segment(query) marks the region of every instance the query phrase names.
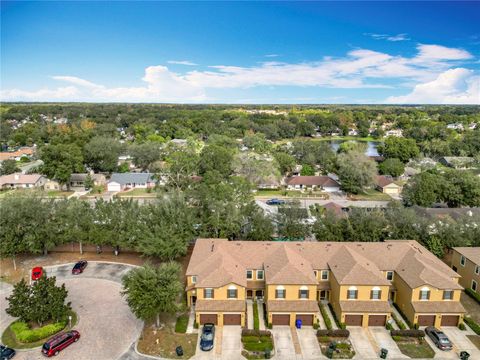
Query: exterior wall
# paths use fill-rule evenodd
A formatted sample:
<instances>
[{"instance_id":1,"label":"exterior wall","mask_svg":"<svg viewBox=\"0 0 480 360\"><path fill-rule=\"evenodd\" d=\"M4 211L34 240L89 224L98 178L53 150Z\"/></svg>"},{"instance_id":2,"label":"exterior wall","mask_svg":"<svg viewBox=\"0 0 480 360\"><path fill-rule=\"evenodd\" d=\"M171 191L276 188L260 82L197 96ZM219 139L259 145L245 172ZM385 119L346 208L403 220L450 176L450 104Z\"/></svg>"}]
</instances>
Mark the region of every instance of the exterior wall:
<instances>
[{"instance_id":1,"label":"exterior wall","mask_svg":"<svg viewBox=\"0 0 480 360\"><path fill-rule=\"evenodd\" d=\"M302 285L282 285L286 291L286 296L284 300L300 300L299 297L299 291ZM267 290L265 294L266 300L282 300L284 299L275 299L275 291L278 285L268 285ZM307 285L309 291L307 300L316 300L316 292L317 290L316 285Z\"/></svg>"},{"instance_id":2,"label":"exterior wall","mask_svg":"<svg viewBox=\"0 0 480 360\"><path fill-rule=\"evenodd\" d=\"M212 299L204 299L213 301L218 300L231 300L229 299L227 297L227 291L230 286L235 286L237 290L237 298L232 300L245 300L246 296L245 288L241 286L236 284L230 283L230 284L217 288L213 288L214 290L214 298ZM197 288L196 290L198 300L203 300L204 298L204 291L203 293L204 288Z\"/></svg>"},{"instance_id":3,"label":"exterior wall","mask_svg":"<svg viewBox=\"0 0 480 360\"><path fill-rule=\"evenodd\" d=\"M456 250L453 250L452 258L451 261L451 265L456 267L456 271L461 277L459 280L460 285L466 288L471 288L472 284L472 280L476 281L477 285L476 293L480 294L480 275L475 273L475 267L480 264L476 264L471 261L466 257L465 266L462 266L460 262L461 256Z\"/></svg>"},{"instance_id":4,"label":"exterior wall","mask_svg":"<svg viewBox=\"0 0 480 360\"><path fill-rule=\"evenodd\" d=\"M413 308L411 304L412 298L412 290L405 282L396 272L393 279L393 284L396 290L396 295L395 302L400 309L410 322L413 324L415 319L415 314Z\"/></svg>"},{"instance_id":5,"label":"exterior wall","mask_svg":"<svg viewBox=\"0 0 480 360\"><path fill-rule=\"evenodd\" d=\"M419 287L412 290L412 296L411 300L414 301L421 301L423 300L419 300L419 296L421 289L425 287L426 288L428 287L430 291L430 296L429 301L460 301L460 297L461 291L459 290L454 290L453 296L453 300L443 300L443 290L434 288L435 287L429 286L421 286L423 287Z\"/></svg>"}]
</instances>

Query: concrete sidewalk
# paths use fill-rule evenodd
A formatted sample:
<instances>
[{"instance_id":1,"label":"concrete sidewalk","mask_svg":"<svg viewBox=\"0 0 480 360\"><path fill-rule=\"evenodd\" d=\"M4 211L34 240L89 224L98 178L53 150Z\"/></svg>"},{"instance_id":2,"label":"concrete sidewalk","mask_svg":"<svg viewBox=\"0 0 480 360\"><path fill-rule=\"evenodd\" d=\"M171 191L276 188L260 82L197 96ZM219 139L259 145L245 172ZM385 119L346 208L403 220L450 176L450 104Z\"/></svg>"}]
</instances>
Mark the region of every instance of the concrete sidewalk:
<instances>
[{"instance_id":1,"label":"concrete sidewalk","mask_svg":"<svg viewBox=\"0 0 480 360\"><path fill-rule=\"evenodd\" d=\"M247 311L247 328L250 329L254 329L254 321L253 308L254 304L252 300L248 299L247 301L246 299Z\"/></svg>"}]
</instances>

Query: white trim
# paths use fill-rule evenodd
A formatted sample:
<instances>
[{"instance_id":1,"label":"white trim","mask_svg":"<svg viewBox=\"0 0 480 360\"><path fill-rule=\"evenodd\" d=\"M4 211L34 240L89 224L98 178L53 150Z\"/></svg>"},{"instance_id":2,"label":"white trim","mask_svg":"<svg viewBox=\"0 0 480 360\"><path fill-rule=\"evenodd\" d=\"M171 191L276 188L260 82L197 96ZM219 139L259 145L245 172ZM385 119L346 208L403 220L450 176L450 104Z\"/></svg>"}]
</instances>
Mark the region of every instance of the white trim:
<instances>
[{"instance_id":1,"label":"white trim","mask_svg":"<svg viewBox=\"0 0 480 360\"><path fill-rule=\"evenodd\" d=\"M276 288L276 290L285 290L285 287L281 285L278 285Z\"/></svg>"},{"instance_id":2,"label":"white trim","mask_svg":"<svg viewBox=\"0 0 480 360\"><path fill-rule=\"evenodd\" d=\"M246 276L247 280L253 280L253 270L246 270ZM250 271L251 277L248 277L248 274Z\"/></svg>"},{"instance_id":3,"label":"white trim","mask_svg":"<svg viewBox=\"0 0 480 360\"><path fill-rule=\"evenodd\" d=\"M301 285L300 290L309 290L308 286L302 286Z\"/></svg>"},{"instance_id":4,"label":"white trim","mask_svg":"<svg viewBox=\"0 0 480 360\"><path fill-rule=\"evenodd\" d=\"M256 270L256 280L262 280L263 282L264 278L264 270ZM260 273L262 274L262 278L260 279L258 274Z\"/></svg>"},{"instance_id":5,"label":"white trim","mask_svg":"<svg viewBox=\"0 0 480 360\"><path fill-rule=\"evenodd\" d=\"M232 286L231 284L228 288L228 290L237 290L237 287L236 286L232 284Z\"/></svg>"},{"instance_id":6,"label":"white trim","mask_svg":"<svg viewBox=\"0 0 480 360\"><path fill-rule=\"evenodd\" d=\"M328 269L326 270L322 270L321 272L321 276L320 276L322 281L328 281L329 279L329 271ZM325 271L327 275L325 279L323 278L323 274Z\"/></svg>"}]
</instances>

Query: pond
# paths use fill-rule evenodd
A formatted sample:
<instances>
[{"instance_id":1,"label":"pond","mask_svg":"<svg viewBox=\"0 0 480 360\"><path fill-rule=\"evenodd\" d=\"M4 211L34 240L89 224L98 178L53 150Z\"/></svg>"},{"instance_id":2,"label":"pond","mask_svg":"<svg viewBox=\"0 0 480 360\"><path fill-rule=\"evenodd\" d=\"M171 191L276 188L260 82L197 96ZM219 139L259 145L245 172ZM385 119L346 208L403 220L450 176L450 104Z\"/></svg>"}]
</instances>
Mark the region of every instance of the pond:
<instances>
[{"instance_id":1,"label":"pond","mask_svg":"<svg viewBox=\"0 0 480 360\"><path fill-rule=\"evenodd\" d=\"M380 142L376 141L367 141L367 148L365 154L368 156L379 156L378 149L377 149ZM330 140L332 141L327 141L329 142L332 149L333 151L337 152L340 146L340 144L350 140Z\"/></svg>"}]
</instances>

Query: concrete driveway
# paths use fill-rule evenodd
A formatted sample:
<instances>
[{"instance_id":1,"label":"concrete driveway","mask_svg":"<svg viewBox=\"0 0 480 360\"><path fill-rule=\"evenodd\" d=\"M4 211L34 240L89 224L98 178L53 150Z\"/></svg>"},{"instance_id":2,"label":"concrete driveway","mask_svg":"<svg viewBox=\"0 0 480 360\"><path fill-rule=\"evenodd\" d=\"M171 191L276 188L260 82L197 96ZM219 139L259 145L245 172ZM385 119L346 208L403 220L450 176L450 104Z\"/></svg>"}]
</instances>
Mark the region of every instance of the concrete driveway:
<instances>
[{"instance_id":1,"label":"concrete driveway","mask_svg":"<svg viewBox=\"0 0 480 360\"><path fill-rule=\"evenodd\" d=\"M89 264L84 274L76 276L70 275L71 265L60 266L56 269L46 268L48 275L57 275L57 284L65 283L69 293L68 299L72 304L72 308L77 312L79 320L74 328L80 332L81 337L78 343L73 344L59 354L58 359L74 359L79 360L102 359L118 359L125 353L129 351L130 345L136 341L144 324L132 314L126 302L120 295L121 287L118 274L109 274L114 271L118 270L119 266L112 266L109 271L105 263L99 267L102 271L96 272L95 264ZM33 360L44 359L39 348L26 351L17 352L16 360ZM2 326L8 326L9 321L5 313L6 301L0 301L0 317ZM2 299L10 294L11 288L4 290L2 286L0 295ZM107 276L118 281L107 280Z\"/></svg>"},{"instance_id":2,"label":"concrete driveway","mask_svg":"<svg viewBox=\"0 0 480 360\"><path fill-rule=\"evenodd\" d=\"M438 348L430 338L427 334L425 338L426 341L434 351L435 353L435 359L449 360L450 359L459 359L459 357L456 352L455 350L449 351L443 351Z\"/></svg>"},{"instance_id":3,"label":"concrete driveway","mask_svg":"<svg viewBox=\"0 0 480 360\"><path fill-rule=\"evenodd\" d=\"M223 326L222 343L222 358L229 359L242 359L241 353L242 349L241 336L241 332L242 330L240 326Z\"/></svg>"},{"instance_id":4,"label":"concrete driveway","mask_svg":"<svg viewBox=\"0 0 480 360\"><path fill-rule=\"evenodd\" d=\"M409 357L403 354L398 347L396 343L392 338L389 331L385 327L380 327L374 326L376 327L370 327L367 329L373 337L379 348L384 348L388 350L388 358L397 359L408 359Z\"/></svg>"},{"instance_id":5,"label":"concrete driveway","mask_svg":"<svg viewBox=\"0 0 480 360\"><path fill-rule=\"evenodd\" d=\"M318 359L322 357L321 351L316 335L316 331L311 327L303 327L300 329L296 329L299 342L303 357L303 359Z\"/></svg>"},{"instance_id":6,"label":"concrete driveway","mask_svg":"<svg viewBox=\"0 0 480 360\"><path fill-rule=\"evenodd\" d=\"M275 359L284 359L288 360L296 358L295 348L294 347L291 332L290 326L274 326L271 330L274 339L275 353Z\"/></svg>"},{"instance_id":7,"label":"concrete driveway","mask_svg":"<svg viewBox=\"0 0 480 360\"><path fill-rule=\"evenodd\" d=\"M372 334L369 333L367 329L360 327L348 327L349 332L350 330L350 335L349 339L354 347L356 354L354 359L360 359L364 360L371 359L378 359L379 348L375 341Z\"/></svg>"},{"instance_id":8,"label":"concrete driveway","mask_svg":"<svg viewBox=\"0 0 480 360\"><path fill-rule=\"evenodd\" d=\"M480 350L468 339L466 335L476 335L472 330L463 331L455 327L443 327L442 330L448 337L454 346L454 350L458 355L462 351L467 351L470 355L470 359L480 359Z\"/></svg>"}]
</instances>

